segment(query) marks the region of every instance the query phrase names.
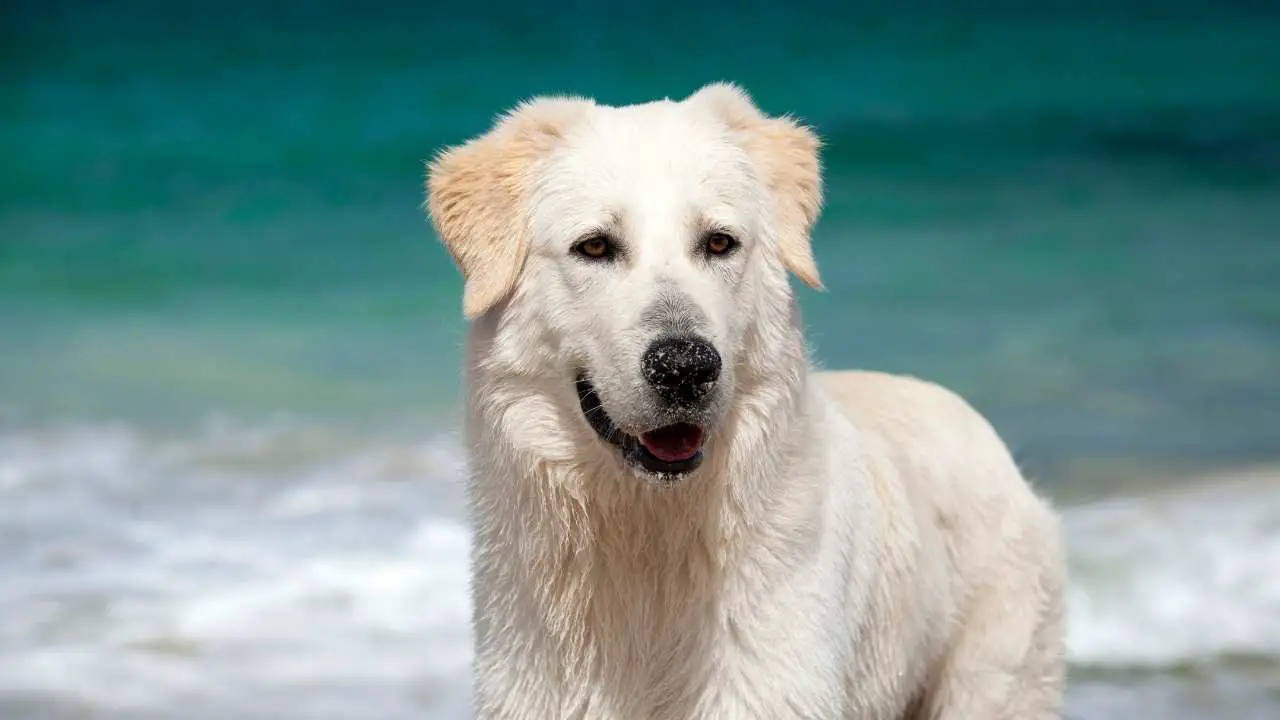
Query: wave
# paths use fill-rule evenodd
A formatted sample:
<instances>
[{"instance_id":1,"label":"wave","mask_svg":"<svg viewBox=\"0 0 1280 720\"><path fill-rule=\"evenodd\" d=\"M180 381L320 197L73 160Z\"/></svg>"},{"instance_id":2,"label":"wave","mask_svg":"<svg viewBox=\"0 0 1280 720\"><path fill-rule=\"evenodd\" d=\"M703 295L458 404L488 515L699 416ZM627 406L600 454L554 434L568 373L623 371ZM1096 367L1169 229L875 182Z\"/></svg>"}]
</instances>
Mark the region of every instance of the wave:
<instances>
[{"instance_id":1,"label":"wave","mask_svg":"<svg viewBox=\"0 0 1280 720\"><path fill-rule=\"evenodd\" d=\"M85 708L124 718L181 712L183 717L463 717L470 660L468 569L469 534L461 518L463 462L458 438L440 434L418 441L368 437L297 422L248 429L217 424L196 435L164 437L125 426L0 431L0 609L6 621L0 630L0 714L15 718L59 716L55 708ZM1247 656L1273 663L1280 655L1280 472L1261 471L1207 480L1192 488L1101 501L1065 509L1071 567L1068 647L1077 668L1164 670Z\"/></svg>"},{"instance_id":2,"label":"wave","mask_svg":"<svg viewBox=\"0 0 1280 720\"><path fill-rule=\"evenodd\" d=\"M1113 498L1065 510L1065 524L1072 574L1068 592L1069 656L1076 665L1096 667L1175 668L1218 660L1280 658L1280 469L1261 469L1209 478L1191 486L1144 496Z\"/></svg>"},{"instance_id":3,"label":"wave","mask_svg":"<svg viewBox=\"0 0 1280 720\"><path fill-rule=\"evenodd\" d=\"M374 718L458 716L466 698L465 674L470 661L469 602L466 591L468 534L459 519L461 466L457 440L446 435L415 442L392 442L285 423L247 431L219 425L194 438L156 438L127 427L92 427L0 434L0 578L0 668L0 716L49 718L59 706L117 717L315 717Z\"/></svg>"}]
</instances>

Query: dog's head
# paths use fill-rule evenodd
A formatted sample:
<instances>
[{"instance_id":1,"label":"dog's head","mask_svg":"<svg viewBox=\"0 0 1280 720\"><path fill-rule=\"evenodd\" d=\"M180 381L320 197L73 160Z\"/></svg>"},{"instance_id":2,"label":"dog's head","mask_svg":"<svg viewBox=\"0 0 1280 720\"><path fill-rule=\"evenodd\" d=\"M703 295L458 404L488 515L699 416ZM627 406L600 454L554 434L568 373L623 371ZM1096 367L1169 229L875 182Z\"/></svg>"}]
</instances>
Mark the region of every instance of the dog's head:
<instances>
[{"instance_id":1,"label":"dog's head","mask_svg":"<svg viewBox=\"0 0 1280 720\"><path fill-rule=\"evenodd\" d=\"M465 277L464 312L471 319L497 312L519 326L523 346L512 350L540 358L538 371L551 372L602 442L616 444L624 461L652 475L669 478L698 468L705 438L725 416L735 388L735 375L759 337L791 319L788 269L812 287L821 287L808 236L822 201L816 136L790 119L765 117L738 87L713 83L681 102L662 101L614 109L576 98L546 98L528 102L503 117L489 133L440 154L428 169L428 208L440 236Z\"/></svg>"}]
</instances>

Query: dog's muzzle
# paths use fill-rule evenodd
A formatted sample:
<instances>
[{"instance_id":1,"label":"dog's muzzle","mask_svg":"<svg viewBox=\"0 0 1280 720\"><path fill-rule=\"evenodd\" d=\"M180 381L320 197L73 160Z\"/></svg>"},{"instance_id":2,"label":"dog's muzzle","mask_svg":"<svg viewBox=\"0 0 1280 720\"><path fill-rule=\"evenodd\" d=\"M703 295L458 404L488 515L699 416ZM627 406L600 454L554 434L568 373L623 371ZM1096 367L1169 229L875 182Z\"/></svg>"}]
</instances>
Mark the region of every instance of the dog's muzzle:
<instances>
[{"instance_id":1,"label":"dog's muzzle","mask_svg":"<svg viewBox=\"0 0 1280 720\"><path fill-rule=\"evenodd\" d=\"M706 414L722 369L721 356L709 342L693 336L683 335L660 338L647 347L641 358L642 377L651 390L659 408L658 421L633 436L619 428L608 414L595 387L585 372L579 372L575 385L582 413L590 426L601 439L619 448L625 461L659 477L674 477L691 472L699 467L704 458L703 445L706 438Z\"/></svg>"}]
</instances>

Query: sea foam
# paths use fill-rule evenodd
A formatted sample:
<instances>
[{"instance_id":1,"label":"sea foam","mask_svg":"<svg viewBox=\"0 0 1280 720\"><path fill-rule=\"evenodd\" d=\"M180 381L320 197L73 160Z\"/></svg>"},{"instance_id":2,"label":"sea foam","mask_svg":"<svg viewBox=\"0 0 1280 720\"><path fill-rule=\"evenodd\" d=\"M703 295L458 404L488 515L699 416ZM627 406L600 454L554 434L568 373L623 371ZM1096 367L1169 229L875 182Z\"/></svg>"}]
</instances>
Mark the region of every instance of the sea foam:
<instances>
[{"instance_id":1,"label":"sea foam","mask_svg":"<svg viewBox=\"0 0 1280 720\"><path fill-rule=\"evenodd\" d=\"M84 709L117 717L464 718L470 665L469 534L461 518L463 465L459 440L446 434L418 442L371 438L286 423L246 430L220 424L194 436L162 437L120 425L7 431L0 435L0 636L0 709L6 717L54 717ZM1071 662L1081 668L1164 668L1216 663L1229 656L1247 656L1270 663L1280 656L1280 473L1259 472L1210 480L1185 488L1064 508L1071 569L1068 645Z\"/></svg>"}]
</instances>

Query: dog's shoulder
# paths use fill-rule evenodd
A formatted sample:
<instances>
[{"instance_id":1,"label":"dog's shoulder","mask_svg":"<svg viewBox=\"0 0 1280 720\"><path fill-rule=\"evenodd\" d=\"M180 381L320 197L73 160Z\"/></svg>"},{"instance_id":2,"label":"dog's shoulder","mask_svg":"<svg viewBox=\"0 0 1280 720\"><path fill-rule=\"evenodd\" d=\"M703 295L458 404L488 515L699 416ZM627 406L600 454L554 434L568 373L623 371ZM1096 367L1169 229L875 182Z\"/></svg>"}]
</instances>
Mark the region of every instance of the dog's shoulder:
<instances>
[{"instance_id":1,"label":"dog's shoulder","mask_svg":"<svg viewBox=\"0 0 1280 720\"><path fill-rule=\"evenodd\" d=\"M936 383L905 375L868 371L819 372L821 386L855 427L863 453L870 456L868 465L881 468L894 477L918 509L925 509L935 523L945 527L968 523L994 523L994 527L1013 525L1026 529L1036 526L1050 532L1057 526L1049 506L1032 489L1019 470L1005 442L984 415L959 394Z\"/></svg>"}]
</instances>

